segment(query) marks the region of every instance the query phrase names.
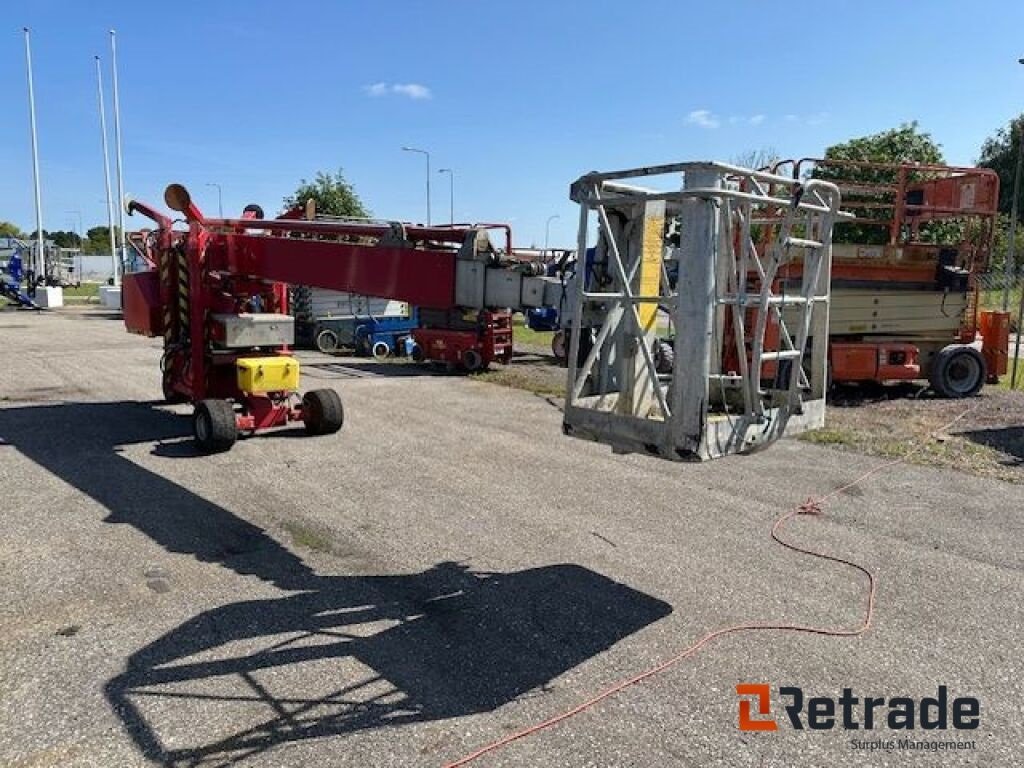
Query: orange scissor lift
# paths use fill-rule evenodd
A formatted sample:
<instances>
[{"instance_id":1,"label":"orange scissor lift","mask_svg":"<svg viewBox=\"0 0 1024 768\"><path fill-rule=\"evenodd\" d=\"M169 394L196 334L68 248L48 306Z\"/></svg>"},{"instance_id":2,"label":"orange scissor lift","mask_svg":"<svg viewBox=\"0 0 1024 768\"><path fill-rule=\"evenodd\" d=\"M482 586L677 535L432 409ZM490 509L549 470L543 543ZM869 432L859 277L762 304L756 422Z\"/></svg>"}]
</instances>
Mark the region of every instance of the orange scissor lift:
<instances>
[{"instance_id":1,"label":"orange scissor lift","mask_svg":"<svg viewBox=\"0 0 1024 768\"><path fill-rule=\"evenodd\" d=\"M795 179L818 178L836 183L842 194L844 209L854 216L837 223L833 247L832 296L829 324L829 367L832 383L852 383L927 380L941 397L966 397L977 393L985 382L993 383L1007 371L1009 314L980 309L977 275L988 266L996 226L999 183L997 174L987 169L915 164L887 164L807 158L779 162L772 171ZM798 260L781 272L777 289L784 293L790 280L796 285L802 269Z\"/></svg>"}]
</instances>

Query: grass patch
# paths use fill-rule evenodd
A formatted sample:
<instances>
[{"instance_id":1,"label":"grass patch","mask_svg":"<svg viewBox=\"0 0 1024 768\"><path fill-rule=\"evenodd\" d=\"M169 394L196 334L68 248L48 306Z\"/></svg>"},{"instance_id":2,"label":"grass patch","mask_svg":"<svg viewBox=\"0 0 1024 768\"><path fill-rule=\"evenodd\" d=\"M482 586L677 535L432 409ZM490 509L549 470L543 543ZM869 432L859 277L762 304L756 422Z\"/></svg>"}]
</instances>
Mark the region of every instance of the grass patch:
<instances>
[{"instance_id":1,"label":"grass patch","mask_svg":"<svg viewBox=\"0 0 1024 768\"><path fill-rule=\"evenodd\" d=\"M1011 387L1012 369L1012 360L1011 360L1006 374L1000 378L998 382L995 386L998 389L1008 391L1013 390L1020 391L1024 391L1024 359L1019 363L1017 375L1016 386ZM1022 340L1022 352L1024 352L1024 340Z\"/></svg>"},{"instance_id":2,"label":"grass patch","mask_svg":"<svg viewBox=\"0 0 1024 768\"><path fill-rule=\"evenodd\" d=\"M522 344L550 349L551 342L554 332L538 331L531 329L525 325L525 319L521 316L516 316L513 320L514 343L518 344Z\"/></svg>"},{"instance_id":3,"label":"grass patch","mask_svg":"<svg viewBox=\"0 0 1024 768\"><path fill-rule=\"evenodd\" d=\"M565 389L564 380L564 371L558 369L563 375L556 380L554 377L542 375L535 371L518 370L514 367L503 367L470 375L474 380L527 391L540 395L564 396Z\"/></svg>"},{"instance_id":4,"label":"grass patch","mask_svg":"<svg viewBox=\"0 0 1024 768\"><path fill-rule=\"evenodd\" d=\"M316 528L294 520L290 520L283 523L283 528L289 535L293 544L317 552L331 552L332 545L330 536Z\"/></svg>"},{"instance_id":5,"label":"grass patch","mask_svg":"<svg viewBox=\"0 0 1024 768\"><path fill-rule=\"evenodd\" d=\"M836 428L823 427L815 430L803 432L798 435L798 439L810 443L822 445L846 445L853 446L856 442L856 436L852 431Z\"/></svg>"},{"instance_id":6,"label":"grass patch","mask_svg":"<svg viewBox=\"0 0 1024 768\"><path fill-rule=\"evenodd\" d=\"M63 289L64 297L86 298L98 296L98 292L100 287L100 283L83 283L78 286L70 286Z\"/></svg>"}]
</instances>

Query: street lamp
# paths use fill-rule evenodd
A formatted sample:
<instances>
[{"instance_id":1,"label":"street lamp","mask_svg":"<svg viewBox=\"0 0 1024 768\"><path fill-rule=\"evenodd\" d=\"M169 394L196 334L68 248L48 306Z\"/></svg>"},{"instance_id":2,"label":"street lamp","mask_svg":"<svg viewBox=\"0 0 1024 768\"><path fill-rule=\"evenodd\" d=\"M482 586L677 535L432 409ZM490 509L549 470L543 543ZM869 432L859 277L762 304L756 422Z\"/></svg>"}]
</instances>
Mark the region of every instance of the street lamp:
<instances>
[{"instance_id":1,"label":"street lamp","mask_svg":"<svg viewBox=\"0 0 1024 768\"><path fill-rule=\"evenodd\" d=\"M218 194L218 204L219 218L223 219L222 191L221 185L219 183L211 182L206 184L206 186L211 187L216 187Z\"/></svg>"},{"instance_id":2,"label":"street lamp","mask_svg":"<svg viewBox=\"0 0 1024 768\"><path fill-rule=\"evenodd\" d=\"M84 241L84 230L82 214L81 210L69 210L64 213L69 216L77 216L77 223L78 229L77 233L79 240L79 247L81 247ZM73 225L75 223L71 220Z\"/></svg>"},{"instance_id":3,"label":"street lamp","mask_svg":"<svg viewBox=\"0 0 1024 768\"><path fill-rule=\"evenodd\" d=\"M419 153L424 155L426 159L426 223L428 227L431 223L430 187L430 154L427 150L406 146L400 147L403 151Z\"/></svg>"},{"instance_id":4,"label":"street lamp","mask_svg":"<svg viewBox=\"0 0 1024 768\"><path fill-rule=\"evenodd\" d=\"M545 226L544 251L546 260L547 256L549 239L549 230L551 221L555 219L559 219L561 215L553 214L547 218Z\"/></svg>"},{"instance_id":5,"label":"street lamp","mask_svg":"<svg viewBox=\"0 0 1024 768\"><path fill-rule=\"evenodd\" d=\"M107 216L112 275L116 285L118 270L118 259L115 232L108 146L102 73L100 57L94 56L97 80L97 96L103 160L103 167L106 197L105 203Z\"/></svg>"},{"instance_id":6,"label":"street lamp","mask_svg":"<svg viewBox=\"0 0 1024 768\"><path fill-rule=\"evenodd\" d=\"M28 27L23 27L24 34L29 107L31 142L32 159L36 222L36 253L31 265L33 274L32 283L29 288L30 295L34 295L35 281L40 276L45 274L45 250L41 195L41 188L37 134L36 117L30 36L30 31Z\"/></svg>"},{"instance_id":7,"label":"street lamp","mask_svg":"<svg viewBox=\"0 0 1024 768\"><path fill-rule=\"evenodd\" d=\"M447 173L449 175L450 183L450 225L454 225L454 170L447 168L443 168L438 171L439 174Z\"/></svg>"}]
</instances>

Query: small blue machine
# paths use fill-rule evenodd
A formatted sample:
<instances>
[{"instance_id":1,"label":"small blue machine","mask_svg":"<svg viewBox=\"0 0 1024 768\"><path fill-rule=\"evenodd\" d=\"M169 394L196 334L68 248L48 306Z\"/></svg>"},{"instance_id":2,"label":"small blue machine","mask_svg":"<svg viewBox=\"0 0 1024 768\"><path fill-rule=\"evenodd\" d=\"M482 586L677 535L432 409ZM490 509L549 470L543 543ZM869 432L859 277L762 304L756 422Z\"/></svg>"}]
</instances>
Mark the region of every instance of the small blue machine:
<instances>
[{"instance_id":1,"label":"small blue machine","mask_svg":"<svg viewBox=\"0 0 1024 768\"><path fill-rule=\"evenodd\" d=\"M20 251L15 250L9 260L5 269L7 276L0 273L0 294L12 301L20 306L37 309L39 308L28 295L21 293L21 283L24 277L23 264Z\"/></svg>"},{"instance_id":2,"label":"small blue machine","mask_svg":"<svg viewBox=\"0 0 1024 768\"><path fill-rule=\"evenodd\" d=\"M407 342L411 340L411 332L419 327L419 317L417 308L413 308L408 317L357 317L355 323L354 337L356 353L362 355L370 355L377 359L383 359L392 355L400 356L411 353L412 348Z\"/></svg>"}]
</instances>

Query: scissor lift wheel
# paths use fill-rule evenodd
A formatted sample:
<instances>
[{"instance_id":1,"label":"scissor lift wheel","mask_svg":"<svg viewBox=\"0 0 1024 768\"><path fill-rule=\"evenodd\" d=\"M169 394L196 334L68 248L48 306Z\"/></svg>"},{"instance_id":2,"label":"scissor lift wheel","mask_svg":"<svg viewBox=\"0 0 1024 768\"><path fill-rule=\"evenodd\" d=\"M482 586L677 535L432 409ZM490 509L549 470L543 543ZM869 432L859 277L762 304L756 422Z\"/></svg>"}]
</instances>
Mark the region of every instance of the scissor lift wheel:
<instances>
[{"instance_id":1,"label":"scissor lift wheel","mask_svg":"<svg viewBox=\"0 0 1024 768\"><path fill-rule=\"evenodd\" d=\"M980 351L973 347L963 344L955 344L947 346L935 355L931 365L930 382L933 388L943 398L960 398L974 396L982 388L987 374L985 360Z\"/></svg>"},{"instance_id":2,"label":"scissor lift wheel","mask_svg":"<svg viewBox=\"0 0 1024 768\"><path fill-rule=\"evenodd\" d=\"M307 433L313 435L322 435L335 433L341 429L344 419L344 412L340 397L333 389L320 389L307 392L304 396L302 402L302 416Z\"/></svg>"},{"instance_id":3,"label":"scissor lift wheel","mask_svg":"<svg viewBox=\"0 0 1024 768\"><path fill-rule=\"evenodd\" d=\"M228 401L220 399L204 399L197 404L193 416L193 431L195 440L200 449L207 453L223 452L229 450L237 439L238 431L235 410Z\"/></svg>"}]
</instances>

